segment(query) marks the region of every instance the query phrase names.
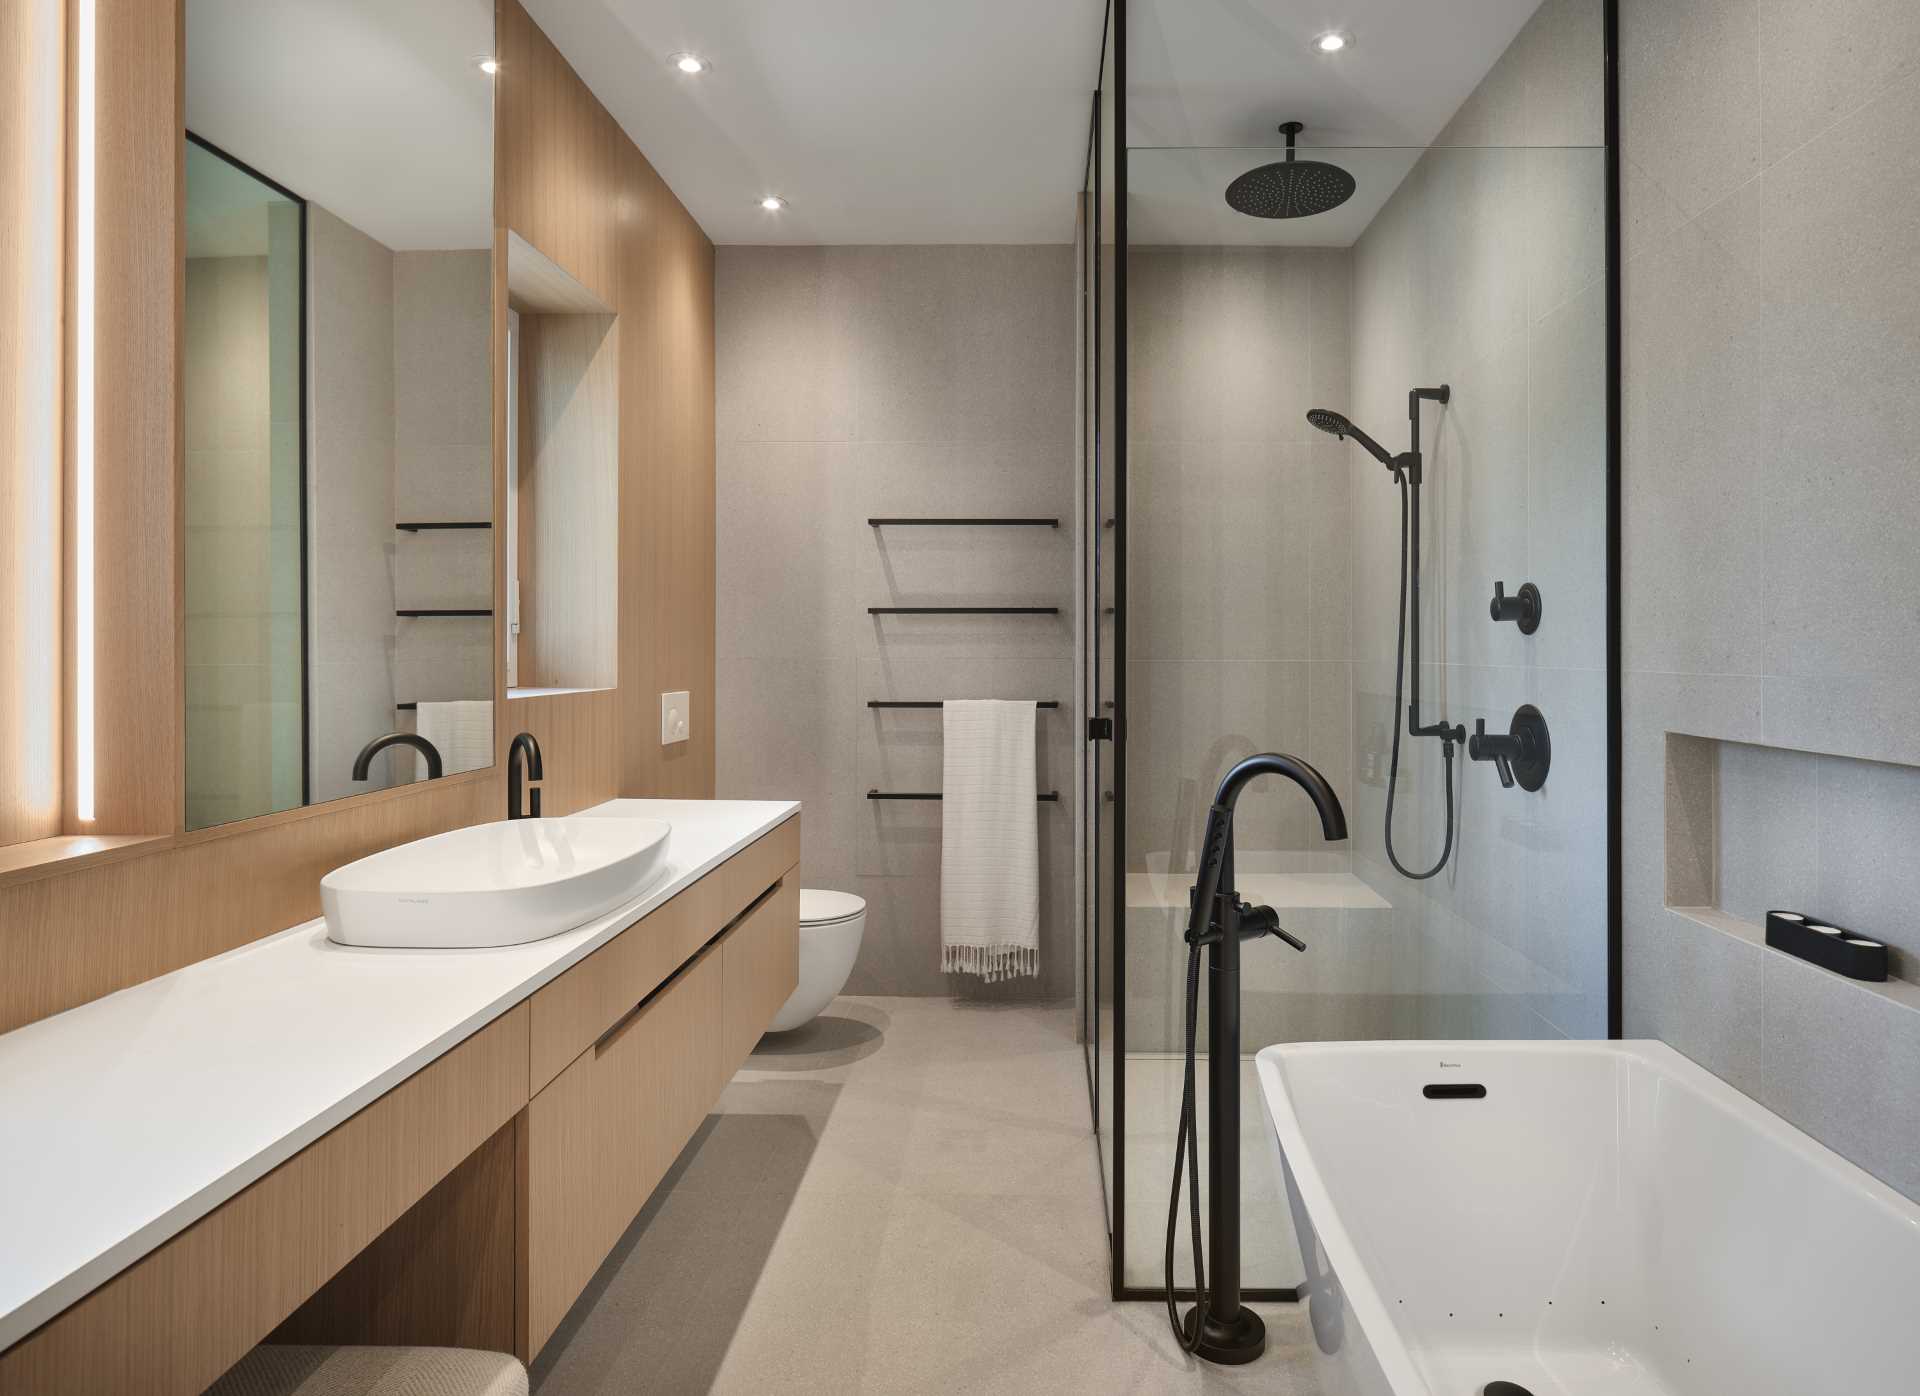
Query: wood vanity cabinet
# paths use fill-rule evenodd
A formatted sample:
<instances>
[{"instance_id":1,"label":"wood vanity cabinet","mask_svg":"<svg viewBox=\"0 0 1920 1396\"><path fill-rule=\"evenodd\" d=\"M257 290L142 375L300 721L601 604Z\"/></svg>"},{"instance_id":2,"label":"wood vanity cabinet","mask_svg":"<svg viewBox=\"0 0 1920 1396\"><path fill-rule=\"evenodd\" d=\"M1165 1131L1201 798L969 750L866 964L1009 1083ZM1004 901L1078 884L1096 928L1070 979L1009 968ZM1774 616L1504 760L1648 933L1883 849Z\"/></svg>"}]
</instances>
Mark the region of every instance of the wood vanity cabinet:
<instances>
[{"instance_id":1,"label":"wood vanity cabinet","mask_svg":"<svg viewBox=\"0 0 1920 1396\"><path fill-rule=\"evenodd\" d=\"M537 1354L706 1116L712 1104L797 983L798 820L788 820L533 996L533 1094L521 1130L521 1298L516 1348L527 1361ZM547 1068L578 1045L580 1049L548 1080Z\"/></svg>"},{"instance_id":2,"label":"wood vanity cabinet","mask_svg":"<svg viewBox=\"0 0 1920 1396\"><path fill-rule=\"evenodd\" d=\"M533 1359L664 1176L797 982L799 817L786 820L473 1035L424 1067L0 1355L0 1393L197 1393L259 1341L428 1344L506 1349Z\"/></svg>"}]
</instances>

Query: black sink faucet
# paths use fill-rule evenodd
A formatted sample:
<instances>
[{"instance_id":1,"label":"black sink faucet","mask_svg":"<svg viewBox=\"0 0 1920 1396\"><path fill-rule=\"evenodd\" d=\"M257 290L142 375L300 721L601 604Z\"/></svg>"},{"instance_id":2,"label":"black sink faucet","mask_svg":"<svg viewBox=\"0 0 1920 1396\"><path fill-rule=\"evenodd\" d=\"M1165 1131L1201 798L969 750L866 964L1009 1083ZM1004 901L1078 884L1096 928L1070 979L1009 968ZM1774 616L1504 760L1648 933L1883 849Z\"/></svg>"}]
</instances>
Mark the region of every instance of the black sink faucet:
<instances>
[{"instance_id":1,"label":"black sink faucet","mask_svg":"<svg viewBox=\"0 0 1920 1396\"><path fill-rule=\"evenodd\" d=\"M528 817L538 818L541 814L541 791L537 786L526 791L527 796L523 810L523 791L529 781L543 780L543 764L539 744L530 732L522 731L511 740L508 757L508 818L512 820Z\"/></svg>"},{"instance_id":2,"label":"black sink faucet","mask_svg":"<svg viewBox=\"0 0 1920 1396\"><path fill-rule=\"evenodd\" d=\"M443 775L442 758L433 744L424 737L412 733L392 732L376 738L363 747L355 759L352 770L352 778L356 781L366 781L369 777L371 760L382 750L395 746L407 746L419 751L425 759L428 779L437 779Z\"/></svg>"}]
</instances>

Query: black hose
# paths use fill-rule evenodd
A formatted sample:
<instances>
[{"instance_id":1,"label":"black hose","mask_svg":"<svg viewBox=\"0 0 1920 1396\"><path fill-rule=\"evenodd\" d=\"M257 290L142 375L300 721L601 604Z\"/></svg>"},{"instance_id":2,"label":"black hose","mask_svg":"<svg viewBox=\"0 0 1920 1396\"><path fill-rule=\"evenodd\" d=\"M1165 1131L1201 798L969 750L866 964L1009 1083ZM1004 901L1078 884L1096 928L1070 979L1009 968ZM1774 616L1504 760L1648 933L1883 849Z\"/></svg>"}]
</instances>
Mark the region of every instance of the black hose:
<instances>
[{"instance_id":1,"label":"black hose","mask_svg":"<svg viewBox=\"0 0 1920 1396\"><path fill-rule=\"evenodd\" d=\"M1438 860L1425 872L1410 871L1399 862L1393 846L1393 818L1396 796L1401 737L1400 716L1404 685L1405 647L1409 590L1409 484L1404 471L1396 469L1395 478L1400 488L1401 513L1400 575L1396 648L1396 671L1392 723L1393 732L1384 826L1385 853L1395 871L1412 880L1428 880L1440 872L1450 858L1455 832L1453 781L1454 742L1443 738L1445 804L1447 817L1445 843ZM1412 623L1417 627L1420 619L1416 614Z\"/></svg>"},{"instance_id":2,"label":"black hose","mask_svg":"<svg viewBox=\"0 0 1920 1396\"><path fill-rule=\"evenodd\" d=\"M1200 1342L1207 1302L1201 1224L1196 1113L1196 1050L1199 973L1203 948L1197 941L1189 945L1186 1010L1187 1026L1182 1103L1178 1128L1165 1245L1165 1283L1168 1318L1177 1341L1184 1352L1191 1354ZM1196 1303L1192 1336L1187 1334L1179 1316L1176 1300L1174 1264L1182 1166L1185 1162L1189 1175L1190 1215Z\"/></svg>"}]
</instances>

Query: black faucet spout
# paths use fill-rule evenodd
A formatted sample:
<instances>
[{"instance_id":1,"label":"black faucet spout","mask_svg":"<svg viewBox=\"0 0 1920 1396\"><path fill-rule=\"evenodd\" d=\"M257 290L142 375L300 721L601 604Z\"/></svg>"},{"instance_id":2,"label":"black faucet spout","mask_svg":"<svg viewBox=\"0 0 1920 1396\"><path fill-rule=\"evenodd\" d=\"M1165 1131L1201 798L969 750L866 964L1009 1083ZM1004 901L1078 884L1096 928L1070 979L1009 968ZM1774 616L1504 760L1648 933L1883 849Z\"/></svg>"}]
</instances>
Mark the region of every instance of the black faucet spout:
<instances>
[{"instance_id":1,"label":"black faucet spout","mask_svg":"<svg viewBox=\"0 0 1920 1396\"><path fill-rule=\"evenodd\" d=\"M522 731L513 738L508 751L508 819L515 820L526 817L539 818L541 814L541 789L535 786L528 790L527 783L544 779L542 756L537 740L530 732Z\"/></svg>"},{"instance_id":2,"label":"black faucet spout","mask_svg":"<svg viewBox=\"0 0 1920 1396\"><path fill-rule=\"evenodd\" d=\"M1195 1171L1191 1197L1193 1213L1198 1216L1196 1121L1193 1083L1199 959L1203 945L1208 955L1209 1019L1208 1111L1212 1140L1240 1139L1240 940L1273 934L1299 951L1307 947L1282 927L1272 908L1244 906L1234 888L1232 823L1236 802L1250 781L1267 774L1289 778L1311 798L1329 842L1348 837L1342 803L1326 778L1312 765L1288 754L1264 753L1241 760L1223 777L1208 815L1199 870L1191 896L1189 924L1188 1032L1181 1125L1176 1140L1176 1157L1186 1148ZM1209 1282L1184 1321L1173 1307L1172 1262L1180 1167L1176 1165L1167 1249L1169 1313L1185 1349L1213 1362L1236 1364L1254 1360L1264 1348L1264 1323L1240 1301L1240 1159L1238 1147L1217 1147L1209 1150ZM1195 1275L1202 1270L1196 1237Z\"/></svg>"},{"instance_id":3,"label":"black faucet spout","mask_svg":"<svg viewBox=\"0 0 1920 1396\"><path fill-rule=\"evenodd\" d=\"M412 733L392 732L378 737L366 744L356 756L352 769L352 779L363 782L369 778L371 761L381 751L394 746L407 746L420 752L426 763L428 780L440 778L443 773L443 762L438 750L428 739Z\"/></svg>"}]
</instances>

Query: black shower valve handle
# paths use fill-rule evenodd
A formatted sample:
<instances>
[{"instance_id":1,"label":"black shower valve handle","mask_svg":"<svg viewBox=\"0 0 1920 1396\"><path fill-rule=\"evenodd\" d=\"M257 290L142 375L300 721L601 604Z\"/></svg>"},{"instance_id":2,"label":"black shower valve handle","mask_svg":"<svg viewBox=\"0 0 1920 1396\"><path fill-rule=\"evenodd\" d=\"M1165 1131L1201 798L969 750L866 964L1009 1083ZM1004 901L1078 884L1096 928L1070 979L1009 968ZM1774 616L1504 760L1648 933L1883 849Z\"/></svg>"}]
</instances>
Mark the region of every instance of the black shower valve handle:
<instances>
[{"instance_id":1,"label":"black shower valve handle","mask_svg":"<svg viewBox=\"0 0 1920 1396\"><path fill-rule=\"evenodd\" d=\"M1490 615L1494 622L1514 621L1522 634L1531 635L1538 629L1542 613L1542 598L1537 586L1531 582L1523 582L1513 596L1506 595L1503 581L1495 580L1494 593L1490 606Z\"/></svg>"},{"instance_id":2,"label":"black shower valve handle","mask_svg":"<svg viewBox=\"0 0 1920 1396\"><path fill-rule=\"evenodd\" d=\"M1487 740L1484 717L1475 721L1475 732L1468 745L1468 753L1471 759L1491 761L1494 765L1502 788L1512 788L1515 783L1510 761L1506 753Z\"/></svg>"}]
</instances>

